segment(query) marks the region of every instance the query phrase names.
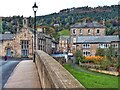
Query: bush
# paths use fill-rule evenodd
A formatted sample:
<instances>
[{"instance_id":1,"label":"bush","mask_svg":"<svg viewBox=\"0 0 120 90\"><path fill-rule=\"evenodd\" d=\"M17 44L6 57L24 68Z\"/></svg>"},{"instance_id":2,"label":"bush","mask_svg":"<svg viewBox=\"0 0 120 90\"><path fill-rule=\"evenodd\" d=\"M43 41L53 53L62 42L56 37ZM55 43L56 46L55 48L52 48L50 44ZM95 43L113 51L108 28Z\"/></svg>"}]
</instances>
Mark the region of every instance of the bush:
<instances>
[{"instance_id":1,"label":"bush","mask_svg":"<svg viewBox=\"0 0 120 90\"><path fill-rule=\"evenodd\" d=\"M81 62L83 62L84 57L83 56L80 50L79 50L75 52L74 55L76 60L76 64L79 64L79 60Z\"/></svg>"},{"instance_id":2,"label":"bush","mask_svg":"<svg viewBox=\"0 0 120 90\"><path fill-rule=\"evenodd\" d=\"M103 60L103 57L101 56L86 56L85 59L86 60L90 62L97 63L98 63Z\"/></svg>"},{"instance_id":3,"label":"bush","mask_svg":"<svg viewBox=\"0 0 120 90\"><path fill-rule=\"evenodd\" d=\"M101 69L105 70L109 70L108 69L110 65L110 62L107 57L104 57L104 59L101 63Z\"/></svg>"}]
</instances>

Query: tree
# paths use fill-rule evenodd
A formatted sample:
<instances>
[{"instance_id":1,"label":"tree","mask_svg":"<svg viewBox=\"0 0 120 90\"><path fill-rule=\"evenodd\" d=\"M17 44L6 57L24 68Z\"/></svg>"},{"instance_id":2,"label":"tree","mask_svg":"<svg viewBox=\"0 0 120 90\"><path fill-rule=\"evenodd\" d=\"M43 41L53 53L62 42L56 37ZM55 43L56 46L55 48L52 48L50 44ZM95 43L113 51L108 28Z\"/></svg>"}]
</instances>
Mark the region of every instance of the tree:
<instances>
[{"instance_id":1,"label":"tree","mask_svg":"<svg viewBox=\"0 0 120 90\"><path fill-rule=\"evenodd\" d=\"M106 70L109 68L110 64L110 62L106 56L105 56L103 60L100 62L101 66L101 69Z\"/></svg>"},{"instance_id":2,"label":"tree","mask_svg":"<svg viewBox=\"0 0 120 90\"><path fill-rule=\"evenodd\" d=\"M83 62L84 57L83 56L80 50L77 50L74 55L76 60L76 64L79 64L79 60L81 62Z\"/></svg>"},{"instance_id":3,"label":"tree","mask_svg":"<svg viewBox=\"0 0 120 90\"><path fill-rule=\"evenodd\" d=\"M50 26L49 31L48 33L53 36L54 32L55 34L55 29L51 27Z\"/></svg>"},{"instance_id":4,"label":"tree","mask_svg":"<svg viewBox=\"0 0 120 90\"><path fill-rule=\"evenodd\" d=\"M0 33L4 32L3 31L2 24L2 19L0 17Z\"/></svg>"},{"instance_id":5,"label":"tree","mask_svg":"<svg viewBox=\"0 0 120 90\"><path fill-rule=\"evenodd\" d=\"M105 54L109 61L110 61L110 65L114 66L112 65L116 64L117 58L116 57L117 55L115 54L117 54L115 50L111 45L108 49L107 48Z\"/></svg>"},{"instance_id":6,"label":"tree","mask_svg":"<svg viewBox=\"0 0 120 90\"><path fill-rule=\"evenodd\" d=\"M104 56L105 54L105 50L101 48L98 48L96 52L96 56Z\"/></svg>"}]
</instances>

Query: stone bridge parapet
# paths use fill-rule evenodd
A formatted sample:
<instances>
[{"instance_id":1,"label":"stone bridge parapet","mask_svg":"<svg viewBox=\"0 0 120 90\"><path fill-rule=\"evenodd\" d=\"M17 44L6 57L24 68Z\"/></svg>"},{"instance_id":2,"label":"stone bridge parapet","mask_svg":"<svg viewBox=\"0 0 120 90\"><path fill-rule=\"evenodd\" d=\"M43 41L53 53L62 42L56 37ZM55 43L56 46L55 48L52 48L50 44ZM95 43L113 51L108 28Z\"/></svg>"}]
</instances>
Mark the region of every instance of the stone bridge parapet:
<instances>
[{"instance_id":1,"label":"stone bridge parapet","mask_svg":"<svg viewBox=\"0 0 120 90\"><path fill-rule=\"evenodd\" d=\"M42 87L43 88L51 88L51 89L55 88L66 89L70 89L75 88L81 90L85 90L84 86L77 81L63 66L50 56L44 52L40 50L38 50L34 53L36 53L35 56L36 60L35 58L35 62L37 67L40 80Z\"/></svg>"}]
</instances>

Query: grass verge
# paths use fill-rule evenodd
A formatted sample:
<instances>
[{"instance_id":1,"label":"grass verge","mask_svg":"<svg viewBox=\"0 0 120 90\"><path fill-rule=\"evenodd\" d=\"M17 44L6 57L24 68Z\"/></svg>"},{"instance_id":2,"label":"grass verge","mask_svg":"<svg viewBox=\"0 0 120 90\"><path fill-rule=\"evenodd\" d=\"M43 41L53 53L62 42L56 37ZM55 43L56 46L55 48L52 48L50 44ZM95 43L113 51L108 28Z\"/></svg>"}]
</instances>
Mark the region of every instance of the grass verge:
<instances>
[{"instance_id":1,"label":"grass verge","mask_svg":"<svg viewBox=\"0 0 120 90\"><path fill-rule=\"evenodd\" d=\"M69 64L65 64L64 66L77 80L86 88L112 88L110 90L113 88L118 88L118 77L109 75L103 74L102 75L98 73L99 74L92 74L82 71L79 70L73 67ZM92 73L94 73L93 71Z\"/></svg>"},{"instance_id":2,"label":"grass verge","mask_svg":"<svg viewBox=\"0 0 120 90\"><path fill-rule=\"evenodd\" d=\"M68 29L64 29L66 30L63 30L59 32L58 32L60 36L65 35L65 36L69 36L70 35L70 31Z\"/></svg>"}]
</instances>

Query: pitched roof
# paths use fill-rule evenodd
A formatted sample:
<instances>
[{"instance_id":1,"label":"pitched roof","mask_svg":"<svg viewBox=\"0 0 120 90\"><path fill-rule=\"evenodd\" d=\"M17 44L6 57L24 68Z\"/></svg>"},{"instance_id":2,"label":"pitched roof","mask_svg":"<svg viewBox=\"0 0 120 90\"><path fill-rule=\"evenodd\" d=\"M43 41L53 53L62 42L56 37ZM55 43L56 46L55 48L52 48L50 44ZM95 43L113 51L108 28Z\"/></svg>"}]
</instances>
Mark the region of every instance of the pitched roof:
<instances>
[{"instance_id":1,"label":"pitched roof","mask_svg":"<svg viewBox=\"0 0 120 90\"><path fill-rule=\"evenodd\" d=\"M119 41L119 36L117 35L115 36L79 36L77 39L76 43L109 43L113 41Z\"/></svg>"},{"instance_id":2,"label":"pitched roof","mask_svg":"<svg viewBox=\"0 0 120 90\"><path fill-rule=\"evenodd\" d=\"M60 40L65 40L69 39L70 36L60 36Z\"/></svg>"},{"instance_id":3,"label":"pitched roof","mask_svg":"<svg viewBox=\"0 0 120 90\"><path fill-rule=\"evenodd\" d=\"M103 25L97 22L83 22L81 23L77 23L71 26L71 28L104 28L106 26L104 25Z\"/></svg>"},{"instance_id":4,"label":"pitched roof","mask_svg":"<svg viewBox=\"0 0 120 90\"><path fill-rule=\"evenodd\" d=\"M17 34L0 34L0 41L3 40L12 40L15 36Z\"/></svg>"}]
</instances>

